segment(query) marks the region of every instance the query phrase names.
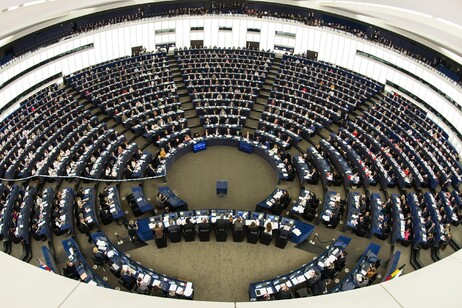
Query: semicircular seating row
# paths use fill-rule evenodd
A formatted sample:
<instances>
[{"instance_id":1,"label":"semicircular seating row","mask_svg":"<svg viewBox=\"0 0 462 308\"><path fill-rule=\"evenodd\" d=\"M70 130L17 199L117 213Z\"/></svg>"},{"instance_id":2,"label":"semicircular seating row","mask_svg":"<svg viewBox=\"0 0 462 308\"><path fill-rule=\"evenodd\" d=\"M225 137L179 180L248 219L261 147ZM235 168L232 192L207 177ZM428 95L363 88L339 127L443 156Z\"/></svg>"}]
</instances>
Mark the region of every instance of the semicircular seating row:
<instances>
[{"instance_id":1,"label":"semicircular seating row","mask_svg":"<svg viewBox=\"0 0 462 308\"><path fill-rule=\"evenodd\" d=\"M361 184L365 187L379 183L384 188L396 186L403 190L414 187L418 192L389 196L383 201L376 196L366 196L367 202L356 202L356 196L348 197L348 219L352 228L360 235L369 230L371 223L362 231L358 222L372 210L374 233L385 238L391 233L394 242L412 243L417 247L438 246L448 241L448 223L458 224L461 218L461 200L458 190L462 174L457 152L447 139L447 134L420 109L398 94L377 95L383 89L380 84L345 69L295 56L284 56L273 88L255 134L246 134L242 138L272 149L275 144L279 154L334 123L342 126L338 134L333 133L314 147L308 148L303 156L283 160L286 166L297 170L301 184L319 179L327 189L330 185L343 184L347 187ZM114 60L81 71L66 77L66 82L110 118L169 153L191 139L191 131L187 125L170 68L170 61L177 61L194 106L201 118L205 136L239 136L268 71L275 58L272 53L235 49L190 49L176 51L174 60L163 53L151 53ZM19 109L2 121L0 175L7 180L39 175L85 176L97 179L108 178L120 179L165 174L163 159L157 153L141 152L136 143L128 143L124 136L102 122L79 102L80 96L65 86L52 85L26 100ZM53 190L35 191L33 187L2 185L0 221L3 238L29 241L28 217L33 216L32 233L33 237L51 236L51 223L57 229L74 227L73 213L73 192L65 190L53 199ZM344 210L337 197L326 194L320 215L327 226L334 227ZM307 201L306 194L301 196L296 208L303 217L313 217L319 210ZM97 224L102 217L96 214L96 195L93 190L91 211L82 211L83 220ZM426 187L434 191L423 193L418 190ZM372 97L379 98L380 104L372 102ZM116 189L110 196L115 199L118 194ZM361 114L355 117L353 112L360 110ZM434 190L439 186L443 189L438 193ZM24 218L25 224L17 223ZM51 216L53 201L55 207Z\"/></svg>"}]
</instances>

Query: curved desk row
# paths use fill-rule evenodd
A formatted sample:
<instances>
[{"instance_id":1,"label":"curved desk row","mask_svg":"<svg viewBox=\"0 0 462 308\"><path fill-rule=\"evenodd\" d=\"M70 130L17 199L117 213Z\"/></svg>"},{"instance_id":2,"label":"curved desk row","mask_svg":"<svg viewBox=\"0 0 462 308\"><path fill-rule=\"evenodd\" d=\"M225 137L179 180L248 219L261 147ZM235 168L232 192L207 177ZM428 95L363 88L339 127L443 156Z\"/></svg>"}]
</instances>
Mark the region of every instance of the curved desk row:
<instances>
[{"instance_id":1,"label":"curved desk row","mask_svg":"<svg viewBox=\"0 0 462 308\"><path fill-rule=\"evenodd\" d=\"M254 222L262 229L269 222L271 222L274 230L287 226L290 230L292 235L290 240L295 243L299 243L304 241L310 236L314 229L314 226L303 222L285 217L245 210L219 209L212 209L210 210L205 210L183 211L154 216L138 220L138 236L141 240L146 241L153 239L153 234L152 229L156 223L162 224L163 228L169 228L171 220L174 224L182 226L186 224L186 220L188 217L193 224L199 224L205 218L213 224L220 218L221 214L228 220L230 216L234 220L241 217L247 226Z\"/></svg>"},{"instance_id":2,"label":"curved desk row","mask_svg":"<svg viewBox=\"0 0 462 308\"><path fill-rule=\"evenodd\" d=\"M74 265L79 275L81 280L89 284L109 288L106 282L97 275L92 269L86 261L81 252L76 242L71 238L65 240L61 241L69 261L73 262Z\"/></svg>"},{"instance_id":3,"label":"curved desk row","mask_svg":"<svg viewBox=\"0 0 462 308\"><path fill-rule=\"evenodd\" d=\"M249 290L249 295L250 301L254 301L262 299L266 296L279 292L280 289L285 286L289 288L296 288L301 284L317 278L315 277L320 277L320 272L326 268L337 259L341 251L345 250L351 240L352 239L344 236L339 236L337 240L320 255L312 261L307 264L302 265L299 269L293 271L285 275L279 276L273 279L254 283L251 284Z\"/></svg>"},{"instance_id":4,"label":"curved desk row","mask_svg":"<svg viewBox=\"0 0 462 308\"><path fill-rule=\"evenodd\" d=\"M192 283L185 281L173 278L154 272L154 271L143 266L138 262L131 259L115 247L107 238L103 232L98 232L91 235L94 243L97 247L109 260L111 271L115 274L119 274L121 270L130 272L132 277L136 279L140 278L151 287L157 286L165 292L174 292L177 296L188 299L193 299L193 290Z\"/></svg>"},{"instance_id":5,"label":"curved desk row","mask_svg":"<svg viewBox=\"0 0 462 308\"><path fill-rule=\"evenodd\" d=\"M207 136L205 137L199 137L187 142L183 142L173 149L166 155L163 167L163 175L166 175L173 164L183 156L188 153L206 149L206 147L215 146L229 146L239 148L239 150L250 153L255 153L267 161L276 173L278 184L281 179L285 181L288 177L286 168L284 164L278 156L273 154L265 145L254 141L250 141L242 137L236 136Z\"/></svg>"},{"instance_id":6,"label":"curved desk row","mask_svg":"<svg viewBox=\"0 0 462 308\"><path fill-rule=\"evenodd\" d=\"M355 267L345 278L330 291L330 293L335 293L337 292L350 290L364 286L366 284L370 284L372 280L366 279L368 270L372 266L377 267L376 264L382 262L377 257L381 247L382 246L372 243L366 248Z\"/></svg>"}]
</instances>

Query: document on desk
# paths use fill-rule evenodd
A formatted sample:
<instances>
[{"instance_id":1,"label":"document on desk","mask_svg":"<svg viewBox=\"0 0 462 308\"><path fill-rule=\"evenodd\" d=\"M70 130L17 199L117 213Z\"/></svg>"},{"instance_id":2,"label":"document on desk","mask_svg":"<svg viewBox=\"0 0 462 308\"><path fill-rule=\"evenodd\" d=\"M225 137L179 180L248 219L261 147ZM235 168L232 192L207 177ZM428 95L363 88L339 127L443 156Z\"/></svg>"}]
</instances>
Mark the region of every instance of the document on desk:
<instances>
[{"instance_id":1,"label":"document on desk","mask_svg":"<svg viewBox=\"0 0 462 308\"><path fill-rule=\"evenodd\" d=\"M106 242L99 239L98 239L96 243L97 246L99 247L106 246Z\"/></svg>"},{"instance_id":2,"label":"document on desk","mask_svg":"<svg viewBox=\"0 0 462 308\"><path fill-rule=\"evenodd\" d=\"M264 288L259 288L261 289L257 289L256 288L255 293L257 296L261 296L261 295L266 293L266 289Z\"/></svg>"},{"instance_id":3,"label":"document on desk","mask_svg":"<svg viewBox=\"0 0 462 308\"><path fill-rule=\"evenodd\" d=\"M278 229L279 227L279 223L277 222L273 222L271 223L272 225L273 230L274 229Z\"/></svg>"},{"instance_id":4,"label":"document on desk","mask_svg":"<svg viewBox=\"0 0 462 308\"><path fill-rule=\"evenodd\" d=\"M191 282L187 282L186 286L184 290L184 295L189 297L190 296L192 295L193 291L192 287L192 283Z\"/></svg>"},{"instance_id":5,"label":"document on desk","mask_svg":"<svg viewBox=\"0 0 462 308\"><path fill-rule=\"evenodd\" d=\"M145 281L148 285L151 280L151 276L147 274L145 274L143 279L144 283Z\"/></svg>"},{"instance_id":6,"label":"document on desk","mask_svg":"<svg viewBox=\"0 0 462 308\"><path fill-rule=\"evenodd\" d=\"M88 277L86 273L84 271L80 276L81 280L83 280L83 281Z\"/></svg>"},{"instance_id":7,"label":"document on desk","mask_svg":"<svg viewBox=\"0 0 462 308\"><path fill-rule=\"evenodd\" d=\"M152 285L153 286L155 286L160 287L161 283L161 281L157 279L154 279Z\"/></svg>"},{"instance_id":8,"label":"document on desk","mask_svg":"<svg viewBox=\"0 0 462 308\"><path fill-rule=\"evenodd\" d=\"M169 291L176 291L177 289L177 285L175 283L171 283L169 289Z\"/></svg>"},{"instance_id":9,"label":"document on desk","mask_svg":"<svg viewBox=\"0 0 462 308\"><path fill-rule=\"evenodd\" d=\"M294 228L292 231L292 233L296 235L296 236L300 236L301 235L301 231L297 228Z\"/></svg>"}]
</instances>

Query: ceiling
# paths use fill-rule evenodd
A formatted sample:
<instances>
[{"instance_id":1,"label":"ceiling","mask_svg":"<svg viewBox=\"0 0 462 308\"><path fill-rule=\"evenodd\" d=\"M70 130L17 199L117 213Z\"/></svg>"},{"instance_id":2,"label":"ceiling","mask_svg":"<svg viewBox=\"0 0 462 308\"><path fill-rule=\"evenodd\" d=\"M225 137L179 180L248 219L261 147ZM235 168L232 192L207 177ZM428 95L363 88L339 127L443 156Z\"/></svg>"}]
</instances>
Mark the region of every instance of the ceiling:
<instances>
[{"instance_id":1,"label":"ceiling","mask_svg":"<svg viewBox=\"0 0 462 308\"><path fill-rule=\"evenodd\" d=\"M334 0L270 0L265 2L273 2L310 8L334 13L363 21L397 32L431 47L462 64L462 19L460 15L462 8L462 1L458 0ZM1 0L0 5L0 47L22 36L59 22L104 10L125 6L154 2L165 2L170 0L78 0Z\"/></svg>"}]
</instances>

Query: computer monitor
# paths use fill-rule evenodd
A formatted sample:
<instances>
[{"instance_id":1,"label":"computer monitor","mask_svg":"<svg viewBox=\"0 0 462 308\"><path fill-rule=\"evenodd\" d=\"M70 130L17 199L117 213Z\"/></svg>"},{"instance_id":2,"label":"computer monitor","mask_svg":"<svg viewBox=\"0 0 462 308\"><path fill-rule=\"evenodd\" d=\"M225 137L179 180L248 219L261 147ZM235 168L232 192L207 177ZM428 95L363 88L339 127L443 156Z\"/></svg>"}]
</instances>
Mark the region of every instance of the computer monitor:
<instances>
[{"instance_id":1,"label":"computer monitor","mask_svg":"<svg viewBox=\"0 0 462 308\"><path fill-rule=\"evenodd\" d=\"M205 150L206 149L206 145L205 141L199 141L201 142L194 143L193 146L193 151L194 153Z\"/></svg>"}]
</instances>

